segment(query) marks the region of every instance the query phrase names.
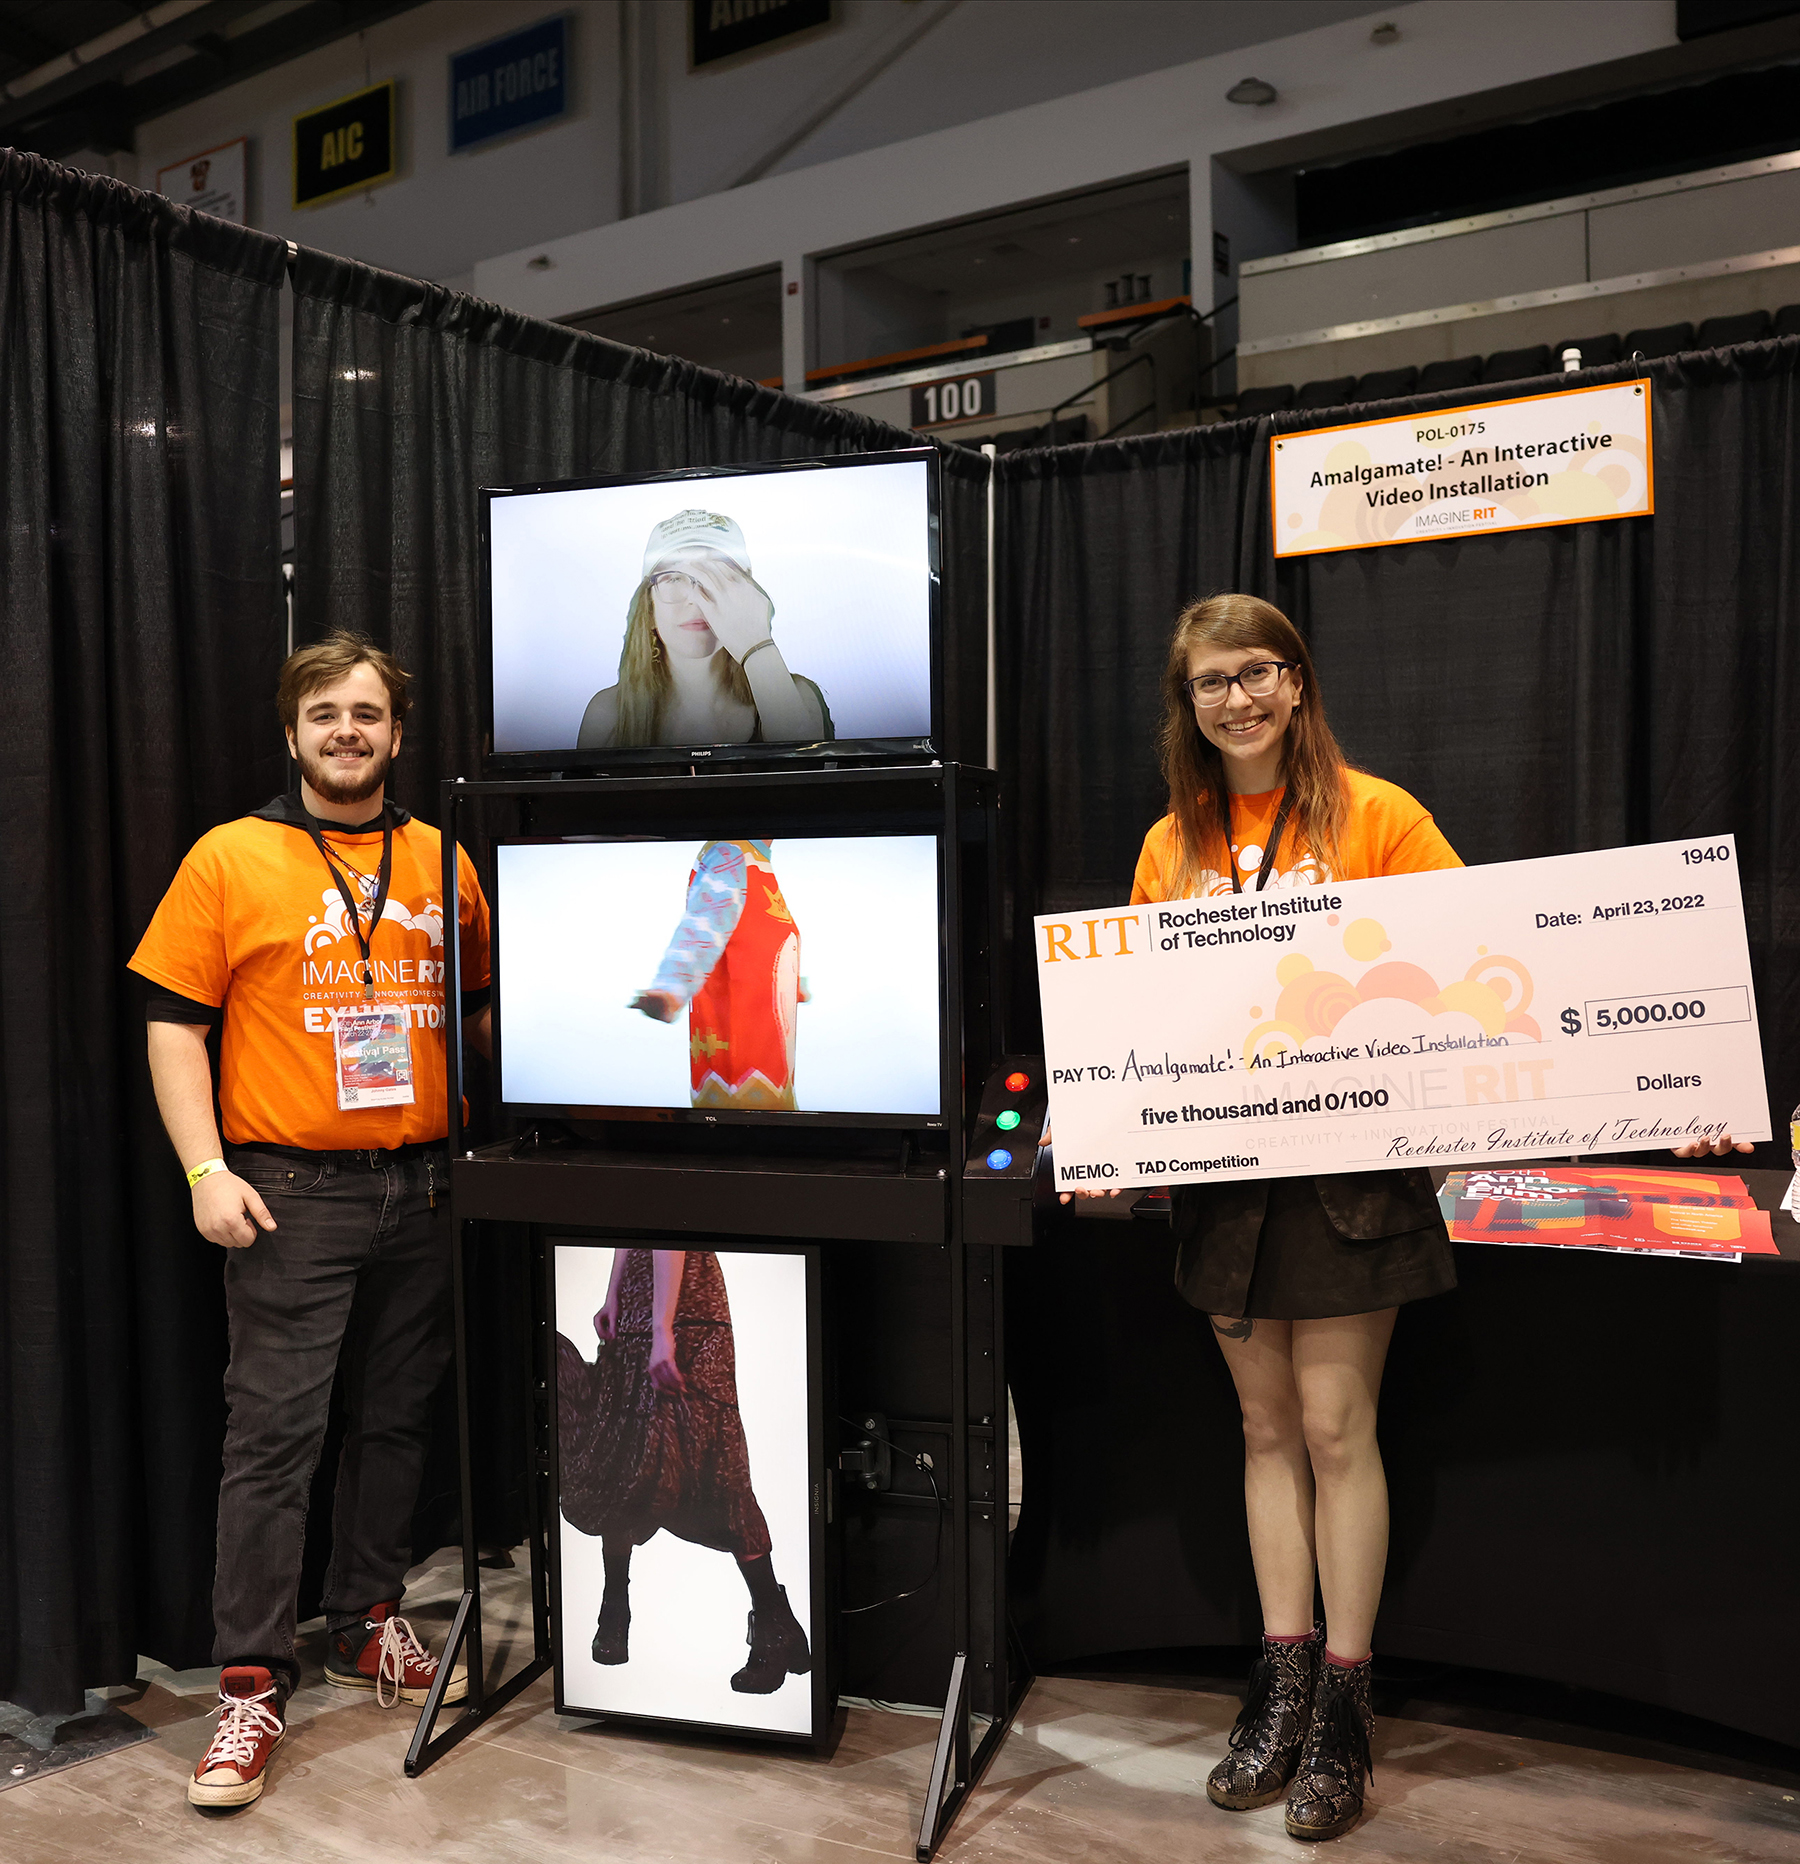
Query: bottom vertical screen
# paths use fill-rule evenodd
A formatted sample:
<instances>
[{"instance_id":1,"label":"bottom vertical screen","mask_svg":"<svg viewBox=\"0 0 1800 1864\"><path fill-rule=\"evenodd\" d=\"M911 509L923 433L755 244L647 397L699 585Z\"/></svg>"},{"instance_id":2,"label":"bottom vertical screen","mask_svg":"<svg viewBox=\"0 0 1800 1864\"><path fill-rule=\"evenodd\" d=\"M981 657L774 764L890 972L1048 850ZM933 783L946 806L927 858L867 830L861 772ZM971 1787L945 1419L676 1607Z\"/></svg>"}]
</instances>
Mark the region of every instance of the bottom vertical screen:
<instances>
[{"instance_id":1,"label":"bottom vertical screen","mask_svg":"<svg viewBox=\"0 0 1800 1864\"><path fill-rule=\"evenodd\" d=\"M815 1256L811 1249L665 1249L558 1236L549 1250L555 1323L553 1609L557 1709L566 1713L641 1718L816 1740L828 1714L820 1637L824 1499Z\"/></svg>"}]
</instances>

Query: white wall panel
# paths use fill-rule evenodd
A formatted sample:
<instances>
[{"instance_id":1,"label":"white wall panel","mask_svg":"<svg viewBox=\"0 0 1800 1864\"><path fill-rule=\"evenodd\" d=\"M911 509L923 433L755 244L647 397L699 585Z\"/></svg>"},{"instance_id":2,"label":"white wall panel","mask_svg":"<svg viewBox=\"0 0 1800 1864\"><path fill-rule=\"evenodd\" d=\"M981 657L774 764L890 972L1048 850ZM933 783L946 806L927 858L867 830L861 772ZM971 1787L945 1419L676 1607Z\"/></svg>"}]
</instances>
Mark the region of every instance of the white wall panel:
<instances>
[{"instance_id":1,"label":"white wall panel","mask_svg":"<svg viewBox=\"0 0 1800 1864\"><path fill-rule=\"evenodd\" d=\"M1586 256L1582 217L1578 214L1485 229L1465 235L1252 274L1241 279L1240 333L1249 342L1349 323L1583 282Z\"/></svg>"},{"instance_id":2,"label":"white wall panel","mask_svg":"<svg viewBox=\"0 0 1800 1864\"><path fill-rule=\"evenodd\" d=\"M1594 209L1589 216L1591 247L1590 276L1599 280L1800 244L1800 170L1788 170Z\"/></svg>"}]
</instances>

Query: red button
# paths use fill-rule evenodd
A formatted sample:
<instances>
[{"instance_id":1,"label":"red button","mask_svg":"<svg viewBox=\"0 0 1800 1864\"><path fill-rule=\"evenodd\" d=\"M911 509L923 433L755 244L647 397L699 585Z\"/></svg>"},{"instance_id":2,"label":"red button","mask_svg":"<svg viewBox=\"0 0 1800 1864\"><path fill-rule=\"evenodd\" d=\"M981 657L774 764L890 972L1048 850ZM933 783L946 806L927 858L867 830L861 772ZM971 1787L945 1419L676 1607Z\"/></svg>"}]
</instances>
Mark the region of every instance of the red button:
<instances>
[{"instance_id":1,"label":"red button","mask_svg":"<svg viewBox=\"0 0 1800 1864\"><path fill-rule=\"evenodd\" d=\"M1014 1072L1007 1077L1004 1084L1007 1091L1016 1094L1024 1092L1030 1084L1030 1077L1022 1072Z\"/></svg>"}]
</instances>

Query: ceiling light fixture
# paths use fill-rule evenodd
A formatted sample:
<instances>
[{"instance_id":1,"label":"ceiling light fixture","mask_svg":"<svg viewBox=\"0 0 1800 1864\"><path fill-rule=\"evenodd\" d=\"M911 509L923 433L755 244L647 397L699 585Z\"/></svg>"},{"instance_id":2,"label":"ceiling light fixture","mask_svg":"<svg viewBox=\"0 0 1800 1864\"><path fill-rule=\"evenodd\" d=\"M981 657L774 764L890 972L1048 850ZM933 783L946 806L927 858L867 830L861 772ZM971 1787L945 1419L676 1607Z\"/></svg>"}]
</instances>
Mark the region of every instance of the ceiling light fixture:
<instances>
[{"instance_id":1,"label":"ceiling light fixture","mask_svg":"<svg viewBox=\"0 0 1800 1864\"><path fill-rule=\"evenodd\" d=\"M1379 46L1391 45L1398 40L1401 35L1398 26L1389 20L1375 26L1370 33L1371 42Z\"/></svg>"},{"instance_id":2,"label":"ceiling light fixture","mask_svg":"<svg viewBox=\"0 0 1800 1864\"><path fill-rule=\"evenodd\" d=\"M1259 78L1248 77L1235 84L1226 94L1227 100L1237 105L1262 106L1274 102L1278 95L1274 86Z\"/></svg>"}]
</instances>

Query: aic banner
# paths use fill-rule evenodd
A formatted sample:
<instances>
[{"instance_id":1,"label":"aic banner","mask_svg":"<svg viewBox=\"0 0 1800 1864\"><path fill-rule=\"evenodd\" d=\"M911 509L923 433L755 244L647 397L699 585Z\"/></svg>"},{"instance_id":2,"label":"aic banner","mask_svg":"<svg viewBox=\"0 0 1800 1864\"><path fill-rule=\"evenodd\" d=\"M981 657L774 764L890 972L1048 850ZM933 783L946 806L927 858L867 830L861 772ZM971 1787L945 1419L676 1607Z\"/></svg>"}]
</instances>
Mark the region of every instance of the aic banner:
<instances>
[{"instance_id":1,"label":"aic banner","mask_svg":"<svg viewBox=\"0 0 1800 1864\"><path fill-rule=\"evenodd\" d=\"M1271 445L1271 514L1277 558L1650 513L1654 510L1650 384L1642 379L1272 437Z\"/></svg>"}]
</instances>

